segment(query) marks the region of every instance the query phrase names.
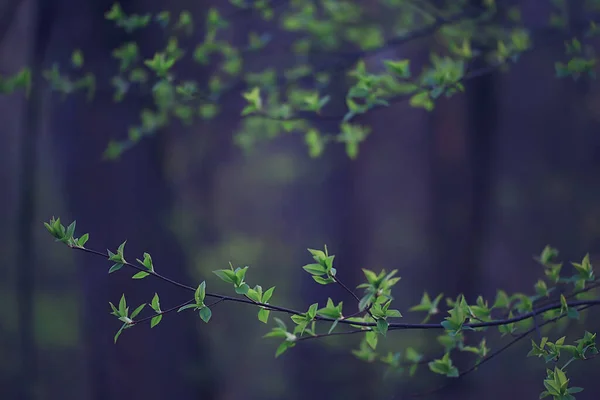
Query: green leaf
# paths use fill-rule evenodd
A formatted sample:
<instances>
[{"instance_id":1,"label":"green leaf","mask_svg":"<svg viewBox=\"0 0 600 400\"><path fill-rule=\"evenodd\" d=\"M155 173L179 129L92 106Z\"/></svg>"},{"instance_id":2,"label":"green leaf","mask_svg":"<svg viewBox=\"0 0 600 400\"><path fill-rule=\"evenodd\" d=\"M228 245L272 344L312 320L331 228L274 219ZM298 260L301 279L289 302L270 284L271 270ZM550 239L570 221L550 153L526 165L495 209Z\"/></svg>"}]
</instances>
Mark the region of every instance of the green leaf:
<instances>
[{"instance_id":1,"label":"green leaf","mask_svg":"<svg viewBox=\"0 0 600 400\"><path fill-rule=\"evenodd\" d=\"M398 318L402 317L402 315L399 310L391 309L393 310L387 310L386 313L386 317L393 318Z\"/></svg>"},{"instance_id":2,"label":"green leaf","mask_svg":"<svg viewBox=\"0 0 600 400\"><path fill-rule=\"evenodd\" d=\"M150 254L145 252L143 255L143 261L138 260L141 264L149 270L151 271L155 271L154 270L152 259Z\"/></svg>"},{"instance_id":3,"label":"green leaf","mask_svg":"<svg viewBox=\"0 0 600 400\"><path fill-rule=\"evenodd\" d=\"M360 299L359 305L359 309L361 312L365 310L369 305L374 297L374 293L369 293Z\"/></svg>"},{"instance_id":4,"label":"green leaf","mask_svg":"<svg viewBox=\"0 0 600 400\"><path fill-rule=\"evenodd\" d=\"M217 270L212 272L216 275L222 280L228 283L235 283L235 278L236 280L235 274L233 271L229 270L221 269L223 270Z\"/></svg>"},{"instance_id":5,"label":"green leaf","mask_svg":"<svg viewBox=\"0 0 600 400\"><path fill-rule=\"evenodd\" d=\"M236 281L238 284L243 282L245 278L246 273L248 269L247 265L246 267L242 268L237 268L235 271Z\"/></svg>"},{"instance_id":6,"label":"green leaf","mask_svg":"<svg viewBox=\"0 0 600 400\"><path fill-rule=\"evenodd\" d=\"M244 295L248 292L249 288L249 286L245 283L244 283L238 287L235 288L235 292L238 294L240 294Z\"/></svg>"},{"instance_id":7,"label":"green leaf","mask_svg":"<svg viewBox=\"0 0 600 400\"><path fill-rule=\"evenodd\" d=\"M133 275L132 279L142 279L150 275L150 274L144 271L141 271Z\"/></svg>"},{"instance_id":8,"label":"green leaf","mask_svg":"<svg viewBox=\"0 0 600 400\"><path fill-rule=\"evenodd\" d=\"M123 267L124 264L120 263L116 263L110 268L108 272L109 274L119 270Z\"/></svg>"},{"instance_id":9,"label":"green leaf","mask_svg":"<svg viewBox=\"0 0 600 400\"><path fill-rule=\"evenodd\" d=\"M311 320L315 318L318 308L318 303L313 303L309 308L307 312L307 315Z\"/></svg>"},{"instance_id":10,"label":"green leaf","mask_svg":"<svg viewBox=\"0 0 600 400\"><path fill-rule=\"evenodd\" d=\"M71 59L72 65L76 68L80 68L83 66L84 62L84 57L82 52L78 49L76 49L72 54Z\"/></svg>"},{"instance_id":11,"label":"green leaf","mask_svg":"<svg viewBox=\"0 0 600 400\"><path fill-rule=\"evenodd\" d=\"M326 285L334 282L336 281L332 278L323 278L320 276L312 276L313 280L318 283L322 285Z\"/></svg>"},{"instance_id":12,"label":"green leaf","mask_svg":"<svg viewBox=\"0 0 600 400\"><path fill-rule=\"evenodd\" d=\"M196 304L202 305L204 302L206 292L205 287L206 289L206 285L205 281L202 281L199 285L195 292L195 298Z\"/></svg>"},{"instance_id":13,"label":"green leaf","mask_svg":"<svg viewBox=\"0 0 600 400\"><path fill-rule=\"evenodd\" d=\"M319 263L323 262L323 261L327 256L323 251L314 249L308 249L308 250L311 254L313 257L313 259Z\"/></svg>"},{"instance_id":14,"label":"green leaf","mask_svg":"<svg viewBox=\"0 0 600 400\"><path fill-rule=\"evenodd\" d=\"M261 110L262 108L262 101L260 93L260 88L256 87L254 87L251 91L243 93L242 96L248 101L249 105L250 106L255 110Z\"/></svg>"},{"instance_id":15,"label":"green leaf","mask_svg":"<svg viewBox=\"0 0 600 400\"><path fill-rule=\"evenodd\" d=\"M206 323L208 323L211 318L212 314L212 312L209 307L208 307L204 306L206 307L201 308L199 312L199 315L202 320Z\"/></svg>"},{"instance_id":16,"label":"green leaf","mask_svg":"<svg viewBox=\"0 0 600 400\"><path fill-rule=\"evenodd\" d=\"M384 64L387 69L392 73L402 78L409 78L411 74L410 73L410 65L409 67L410 60L399 60L401 61L384 60Z\"/></svg>"},{"instance_id":17,"label":"green leaf","mask_svg":"<svg viewBox=\"0 0 600 400\"><path fill-rule=\"evenodd\" d=\"M117 341L122 332L128 325L127 323L124 323L121 327L117 332L114 337L114 343L116 344Z\"/></svg>"},{"instance_id":18,"label":"green leaf","mask_svg":"<svg viewBox=\"0 0 600 400\"><path fill-rule=\"evenodd\" d=\"M122 316L126 316L127 314L127 309L126 300L124 295L123 293L119 303L119 315Z\"/></svg>"},{"instance_id":19,"label":"green leaf","mask_svg":"<svg viewBox=\"0 0 600 400\"><path fill-rule=\"evenodd\" d=\"M250 288L247 292L246 295L247 297L255 302L261 302L261 297L258 291Z\"/></svg>"},{"instance_id":20,"label":"green leaf","mask_svg":"<svg viewBox=\"0 0 600 400\"><path fill-rule=\"evenodd\" d=\"M161 312L160 305L159 295L156 292L151 302L151 305L152 309L158 313Z\"/></svg>"},{"instance_id":21,"label":"green leaf","mask_svg":"<svg viewBox=\"0 0 600 400\"><path fill-rule=\"evenodd\" d=\"M287 333L284 329L278 328L273 328L271 331L264 335L264 338L285 338L287 337Z\"/></svg>"},{"instance_id":22,"label":"green leaf","mask_svg":"<svg viewBox=\"0 0 600 400\"><path fill-rule=\"evenodd\" d=\"M178 309L178 312L180 312L187 309L191 308L195 308L199 307L195 304L188 304L183 306Z\"/></svg>"},{"instance_id":23,"label":"green leaf","mask_svg":"<svg viewBox=\"0 0 600 400\"><path fill-rule=\"evenodd\" d=\"M505 291L501 290L498 290L496 296L495 302L494 303L493 308L506 308L509 306L510 302L509 296L507 295Z\"/></svg>"},{"instance_id":24,"label":"green leaf","mask_svg":"<svg viewBox=\"0 0 600 400\"><path fill-rule=\"evenodd\" d=\"M151 320L151 328L155 327L157 325L161 322L163 316L162 314L154 316Z\"/></svg>"},{"instance_id":25,"label":"green leaf","mask_svg":"<svg viewBox=\"0 0 600 400\"><path fill-rule=\"evenodd\" d=\"M144 303L137 307L132 313L130 317L132 319L134 319L142 310L145 306L146 304Z\"/></svg>"},{"instance_id":26,"label":"green leaf","mask_svg":"<svg viewBox=\"0 0 600 400\"><path fill-rule=\"evenodd\" d=\"M104 14L107 20L116 21L121 19L125 17L119 3L115 2L112 6L111 9Z\"/></svg>"},{"instance_id":27,"label":"green leaf","mask_svg":"<svg viewBox=\"0 0 600 400\"><path fill-rule=\"evenodd\" d=\"M389 324L388 323L385 319L378 319L377 322L377 328L378 332L382 334L384 336L386 336Z\"/></svg>"},{"instance_id":28,"label":"green leaf","mask_svg":"<svg viewBox=\"0 0 600 400\"><path fill-rule=\"evenodd\" d=\"M67 227L66 236L69 238L73 237L74 233L75 233L76 221L74 221Z\"/></svg>"},{"instance_id":29,"label":"green leaf","mask_svg":"<svg viewBox=\"0 0 600 400\"><path fill-rule=\"evenodd\" d=\"M326 274L326 268L319 264L309 264L302 267L305 271L312 275L317 275L317 276Z\"/></svg>"},{"instance_id":30,"label":"green leaf","mask_svg":"<svg viewBox=\"0 0 600 400\"><path fill-rule=\"evenodd\" d=\"M332 324L328 332L328 334L331 334L338 324L339 322L340 321L336 319Z\"/></svg>"},{"instance_id":31,"label":"green leaf","mask_svg":"<svg viewBox=\"0 0 600 400\"><path fill-rule=\"evenodd\" d=\"M378 337L376 332L372 331L366 332L365 339L368 345L374 350L376 349L378 341Z\"/></svg>"},{"instance_id":32,"label":"green leaf","mask_svg":"<svg viewBox=\"0 0 600 400\"><path fill-rule=\"evenodd\" d=\"M118 247L117 254L123 255L124 253L124 248L127 241L125 241Z\"/></svg>"},{"instance_id":33,"label":"green leaf","mask_svg":"<svg viewBox=\"0 0 600 400\"><path fill-rule=\"evenodd\" d=\"M266 324L268 321L269 316L270 314L270 310L264 309L260 309L258 313L258 320Z\"/></svg>"},{"instance_id":34,"label":"green leaf","mask_svg":"<svg viewBox=\"0 0 600 400\"><path fill-rule=\"evenodd\" d=\"M272 296L275 289L275 287L271 287L263 293L262 300L263 303L268 303Z\"/></svg>"},{"instance_id":35,"label":"green leaf","mask_svg":"<svg viewBox=\"0 0 600 400\"><path fill-rule=\"evenodd\" d=\"M83 247L87 242L89 238L89 234L88 233L84 233L78 240L78 246Z\"/></svg>"},{"instance_id":36,"label":"green leaf","mask_svg":"<svg viewBox=\"0 0 600 400\"><path fill-rule=\"evenodd\" d=\"M421 91L411 97L409 102L411 106L418 108L423 108L429 111L433 110L434 106L433 102L430 98L429 92L425 91Z\"/></svg>"},{"instance_id":37,"label":"green leaf","mask_svg":"<svg viewBox=\"0 0 600 400\"><path fill-rule=\"evenodd\" d=\"M275 356L276 358L283 354L286 350L294 346L296 344L293 342L287 341L283 341L277 348Z\"/></svg>"}]
</instances>

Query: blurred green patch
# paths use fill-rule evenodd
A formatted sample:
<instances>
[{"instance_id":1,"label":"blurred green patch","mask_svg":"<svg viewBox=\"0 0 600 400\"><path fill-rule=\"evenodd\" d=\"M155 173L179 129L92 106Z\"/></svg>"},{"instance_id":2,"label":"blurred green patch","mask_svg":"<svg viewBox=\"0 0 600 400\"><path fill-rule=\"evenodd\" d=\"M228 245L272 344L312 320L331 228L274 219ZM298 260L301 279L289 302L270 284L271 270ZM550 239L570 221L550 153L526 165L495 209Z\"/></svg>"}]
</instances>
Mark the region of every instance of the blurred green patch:
<instances>
[{"instance_id":1,"label":"blurred green patch","mask_svg":"<svg viewBox=\"0 0 600 400\"><path fill-rule=\"evenodd\" d=\"M35 331L36 341L39 347L43 349L60 347L67 348L77 347L80 343L79 316L79 303L81 299L73 292L62 292L49 292L37 293L35 301Z\"/></svg>"}]
</instances>

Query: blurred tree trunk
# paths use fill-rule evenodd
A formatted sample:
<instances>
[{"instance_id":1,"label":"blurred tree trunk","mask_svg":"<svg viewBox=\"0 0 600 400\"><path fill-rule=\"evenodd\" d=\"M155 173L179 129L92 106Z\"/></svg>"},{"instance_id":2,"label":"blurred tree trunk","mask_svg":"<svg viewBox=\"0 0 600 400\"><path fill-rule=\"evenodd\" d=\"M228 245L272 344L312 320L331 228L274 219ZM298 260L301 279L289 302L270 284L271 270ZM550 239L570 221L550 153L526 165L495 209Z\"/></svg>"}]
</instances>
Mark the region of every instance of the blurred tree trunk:
<instances>
[{"instance_id":1,"label":"blurred tree trunk","mask_svg":"<svg viewBox=\"0 0 600 400\"><path fill-rule=\"evenodd\" d=\"M101 3L62 3L61 15L65 20L56 33L55 58L66 64L74 47L84 49L87 67L97 75L100 89L92 103L87 104L80 98L69 97L65 102L56 105L53 114L52 130L64 163L64 187L72 217L78 219L78 232L91 232L90 247L115 249L123 240L129 240L125 249L126 257L133 259L146 251L152 255L156 268L174 279L189 282L183 254L167 225L167 217L173 203L173 193L164 172L164 146L161 136L145 139L116 162L102 161L102 154L110 139L126 137L128 126L137 122L142 107L151 107L150 98L132 97L119 104L113 102L111 93L106 88L110 71L117 71L110 61L110 52L125 41L138 39L141 50L160 48L162 35L144 31L137 38L126 35L102 16L113 2L108 0ZM90 399L124 399L128 398L165 399L213 398L215 388L206 347L200 347L195 327L196 319L191 316L166 317L161 324L152 330L146 325L124 333L115 346L112 337L121 324L109 313L108 302L118 302L122 293L126 293L131 308L150 301L155 291L159 293L163 310L188 299L189 295L149 277L142 281L131 281L131 271L121 270L109 277L106 269L111 266L105 260L87 256L79 257L81 267L83 291L85 302L83 320L91 386ZM144 2L120 2L126 12L152 12ZM198 370L203 371L203 376L191 376Z\"/></svg>"},{"instance_id":2,"label":"blurred tree trunk","mask_svg":"<svg viewBox=\"0 0 600 400\"><path fill-rule=\"evenodd\" d=\"M448 102L440 102L433 124L432 174L434 237L434 266L439 272L437 282L444 282L444 287L437 287L434 292L443 292L452 297L463 293L468 303L474 303L478 295L482 294L483 254L486 238L488 214L491 206L491 192L494 181L494 147L497 119L496 77L492 72L465 83L464 102L454 97ZM466 394L467 382L460 380L443 393L443 397ZM460 371L466 368L474 361L463 354L456 354L452 359ZM469 68L475 71L487 65L477 58ZM472 0L473 7L480 6L480 0ZM483 47L481 51L485 53L490 49Z\"/></svg>"},{"instance_id":3,"label":"blurred tree trunk","mask_svg":"<svg viewBox=\"0 0 600 400\"><path fill-rule=\"evenodd\" d=\"M42 82L42 67L55 15L55 7L51 0L37 0L32 8L33 12L32 23L33 35L27 62L31 69L32 77L32 89L29 96L25 101L20 139L19 180L16 227L17 243L16 265L17 275L17 300L19 323L19 332L21 360L19 386L19 398L25 400L36 398L37 374L37 352L35 338L34 313L34 304L36 252L33 237L34 230L38 225L34 219L36 215L35 211L37 155L37 146L42 120L43 87ZM16 8L9 11L14 16Z\"/></svg>"},{"instance_id":4,"label":"blurred tree trunk","mask_svg":"<svg viewBox=\"0 0 600 400\"><path fill-rule=\"evenodd\" d=\"M360 156L355 160L351 160L347 154L344 146L340 144L331 144L327 149L327 155L320 160L315 160L317 174L326 174L324 200L318 211L322 236L326 238L326 242L318 246L327 245L330 253L336 255L334 263L337 267L340 280L352 291L364 277L361 268L365 267L367 249L364 247L367 215L361 208L361 196L358 180L358 174L364 166ZM346 351L343 355L333 349L324 352L318 343L308 346L301 352L293 352L297 398L364 399L373 395L379 378L376 370L370 365L360 361ZM332 99L328 107L329 112L335 115L342 114L346 111L345 94L348 89L345 71L353 67L353 62L318 55L312 62L317 68L332 73L329 93ZM348 315L358 311L358 303L339 285L328 285L325 297L312 279L303 279L301 287L301 303L308 304L318 301L321 308L330 296L335 302L344 301L343 314ZM339 122L323 122L316 127L324 133L334 133L339 130ZM332 371L325 366L331 363L348 367ZM344 385L349 379L362 382L361 384ZM306 385L309 380L315 382L316 376L318 384ZM340 357L349 361L332 360L333 357ZM325 330L327 325L323 324L320 330Z\"/></svg>"},{"instance_id":5,"label":"blurred tree trunk","mask_svg":"<svg viewBox=\"0 0 600 400\"><path fill-rule=\"evenodd\" d=\"M473 302L479 294L480 274L479 265L484 237L486 214L488 210L492 184L493 146L496 119L495 78L494 74L487 74L467 82L463 99L454 96L450 101L440 100L432 120L432 170L434 238L434 264L441 269L438 276L443 277L444 287L435 289L453 296L463 292L468 302ZM486 66L477 59L469 69L475 70ZM473 0L474 6L479 4L481 0Z\"/></svg>"}]
</instances>

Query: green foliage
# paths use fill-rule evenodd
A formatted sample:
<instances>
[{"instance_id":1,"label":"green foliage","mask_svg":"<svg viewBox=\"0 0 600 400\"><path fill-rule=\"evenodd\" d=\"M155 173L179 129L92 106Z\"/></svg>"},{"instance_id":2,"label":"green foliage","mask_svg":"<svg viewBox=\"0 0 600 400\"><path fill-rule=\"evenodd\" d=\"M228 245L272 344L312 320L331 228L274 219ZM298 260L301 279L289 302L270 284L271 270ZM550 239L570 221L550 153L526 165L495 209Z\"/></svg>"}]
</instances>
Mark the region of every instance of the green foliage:
<instances>
[{"instance_id":1,"label":"green foliage","mask_svg":"<svg viewBox=\"0 0 600 400\"><path fill-rule=\"evenodd\" d=\"M126 14L117 2L105 14L106 19L129 34L155 25L164 31L165 41L158 41L151 57L146 58L135 41L121 43L110 54L118 66L109 82L96 82L95 76L87 71L83 50L74 49L68 69L54 64L42 74L51 89L65 96L84 91L91 101L98 85L109 86L117 103L133 93L143 93L153 104L140 112L139 121L106 145L105 158L115 159L148 135L153 135L174 121L190 124L231 112L231 107L223 102L232 92L245 103L236 112L242 120L234 142L247 149L285 133L300 135L311 157L324 156L330 143L343 145L349 158L357 158L361 144L373 133L365 117L373 111L407 101L412 108L432 111L441 97L450 97L465 90L467 80L496 71L506 71L533 47L533 37L542 31L561 38L555 45L565 46L564 57L553 64L557 78L595 78L596 56L590 42L600 33L594 2L585 5L589 24L581 35L573 37L566 1L553 1L546 27L532 29L523 23L519 7L506 7L492 0L486 1L476 10L466 1L424 3L407 0L380 1L377 6L386 17L375 21L365 3L330 0L316 4L308 0L293 0L280 11L269 1L247 3L240 0L230 0L238 11L225 16L217 7L207 8L201 18L184 9L177 16L166 10L155 13ZM248 285L248 267L219 269L213 273L233 288L231 296L206 292L206 281L192 287L158 274L149 253L129 264L124 255L125 243L105 253L85 248L89 235L75 236L75 221L66 227L55 217L44 225L51 235L68 247L107 259L112 264L107 273L116 273L125 267L136 270L133 279L154 277L194 294L189 301L163 310L157 292L148 304L153 312L140 318L146 303L129 312L125 295L110 309L121 325L114 337L115 343L123 331L145 321L154 329L167 313L193 309L204 322L210 322L215 305L220 302L243 302L258 307L258 321L268 325L271 313L288 314L292 325L277 316L265 337L281 340L275 352L276 358L302 341L337 335L358 335L361 339L351 354L368 363L379 363L390 372L414 376L419 365L427 365L430 371L453 379L466 375L513 344L535 332L540 342L532 341L531 355L555 364L546 371L541 398L572 399L582 388L571 386L566 369L573 362L596 356L596 333L585 332L582 338L569 343L564 336L553 342L539 330L564 318L582 320L586 309L600 303L594 291L599 285L588 254L579 262L570 263L575 274L567 275L555 249L547 245L536 259L543 272L528 294L497 291L493 304L480 295L472 305L462 296L445 299L442 293L432 299L425 291L419 304L407 308L410 313L425 313L422 323L397 322L404 315L393 307L393 290L400 279L396 270L375 272L364 268L365 281L358 285L362 298L342 283L326 246L323 250L308 249L314 261L301 267L319 285L338 285L355 301L358 312L343 315L343 302L328 298L326 305L311 304L305 312L271 304L274 289ZM378 345L396 330L433 329L441 332L436 341L442 354L428 358L410 346L402 351L378 353ZM381 52L435 34L436 46L425 63L416 63L407 58L380 57ZM236 33L238 13L248 9L268 23L261 32L251 31L241 45L228 42ZM27 67L9 77L0 76L0 94L32 89L32 71ZM272 39L283 34L291 41L285 64L264 62L274 51ZM205 81L183 79L178 72L180 65L199 64L209 72ZM471 367L461 371L451 360L460 351L473 358ZM488 328L497 328L505 346L496 344ZM197 33L203 39L189 47L179 47ZM322 132L323 121L335 122L333 131ZM342 61L332 63L319 60L324 54ZM338 114L333 112L342 105L346 108Z\"/></svg>"},{"instance_id":2,"label":"green foliage","mask_svg":"<svg viewBox=\"0 0 600 400\"><path fill-rule=\"evenodd\" d=\"M212 316L211 305L205 304L208 297L219 299L213 305L223 301L248 303L259 307L258 320L267 325L271 312L287 314L294 326L291 330L283 319L274 316L274 326L263 337L281 339L275 353L276 358L302 341L340 334L363 334L359 347L351 352L358 358L370 363L377 361L387 368L386 373L406 373L413 377L419 365L426 363L431 372L451 378L463 377L510 346L544 326L564 318L581 320L585 309L600 304L600 300L594 296L587 300L572 300L599 287L588 254L578 263L572 263L575 273L570 276L559 275L555 281L554 271L535 284L533 294L515 293L510 295L499 289L492 306L480 295L473 304L469 304L463 295L445 299L448 314L444 319L434 323L400 323L393 320L402 317L401 311L390 308L393 301L392 289L400 280L395 269L388 273L384 270L378 273L363 268L365 281L357 286L366 294L361 298L341 282L333 263L335 256L329 254L327 247L322 250L308 249L315 262L302 267L318 284L337 284L352 296L357 303L359 312L345 317L342 300L336 303L329 297L324 307L315 302L304 312L272 305L273 287L263 291L262 286L256 285L252 288L246 283L248 267L224 269L213 271L221 280L233 286L235 297L206 292L206 282L202 281L196 288L174 281L157 273L149 253L143 253L143 260L137 259L137 265L127 262L124 255L125 241L116 250L103 253L84 247L90 235L75 236L75 221L66 227L53 217L45 226L51 235L71 248L105 258L114 264L109 273L126 266L138 271L134 277L153 276L194 294L192 299L183 304L165 310L161 309L159 296L156 292L149 305L153 313L147 317L138 318L147 304L141 304L130 313L124 294L117 305L109 303L113 315L122 323L114 337L115 343L123 331L148 320L152 329L161 322L165 313L194 309L203 321L208 323ZM581 338L569 343L564 336L553 342L546 336L541 338L539 344L534 340L528 356L542 358L545 362L554 364L554 369L548 369L541 398L551 396L555 399L572 399L582 388L568 385L567 367L575 361L586 360L597 355L596 334L586 331ZM411 347L401 352L377 353L380 336L384 338L393 331L407 329L436 329L444 332L437 339L443 350L443 356L428 359ZM492 351L488 344L487 336L482 337L477 345L467 345L466 334L483 333L495 325L503 336L512 335L512 341ZM409 308L409 312L425 312L426 320L438 316L443 294L432 300L428 294L424 293L419 304ZM536 259L546 272L556 266L557 250L547 246ZM473 367L460 371L451 359L458 351L474 355ZM543 315L543 322L534 321L538 315ZM527 322L533 320L534 328L528 327Z\"/></svg>"},{"instance_id":3,"label":"green foliage","mask_svg":"<svg viewBox=\"0 0 600 400\"><path fill-rule=\"evenodd\" d=\"M477 10L464 1L432 3L412 0L382 1L376 3L385 18L374 21L366 5L338 0L326 1L318 7L308 0L294 0L279 12L268 2L262 1L247 5L239 0L230 2L240 10L226 14L216 7L210 7L200 16L183 9L177 16L167 10L126 14L118 2L104 13L106 20L128 33L158 26L164 33L165 41L159 41L152 56L145 59L135 41L127 41L112 50L111 55L119 64L110 81L97 83L93 74L86 72L83 51L77 48L72 53L70 69L62 69L56 64L42 73L53 90L68 96L84 90L91 100L98 84L112 87L115 101L123 101L131 92L142 93L153 99L154 106L140 112L139 122L107 144L105 156L110 159L118 157L148 135L152 135L176 119L188 125L200 119L211 119L224 112L232 111L221 103L227 94L238 91L246 103L238 112L243 121L234 141L245 149L288 132L301 135L312 157L323 156L329 143L342 144L351 159L357 156L360 145L371 132L370 126L353 123L354 119L375 109L391 106L406 100L414 108L431 111L441 96L449 97L464 90L464 81L497 70L505 71L525 53L533 49L533 35L542 32L563 37L551 45L564 46L564 59L555 61L556 77L595 78L596 55L591 42L599 33L597 7L586 3L589 20L576 38L570 32L568 8L563 2L553 2L546 27L532 29L522 21L520 7L507 7L488 0ZM378 58L378 53L433 34L438 42L428 61L419 65L406 58ZM238 33L239 26L236 22L247 8L253 9L257 18L275 22L264 26L263 31L246 31L247 39L240 44L229 43L229 39ZM289 61L276 67L254 67L274 53L272 37L287 34L291 40ZM29 92L31 85L31 71L25 68L11 77L0 77L0 94L23 89ZM192 63L206 66L210 72L206 81L183 80L176 71L178 66ZM336 116L329 107L339 95L340 83L345 89L346 111ZM181 49L179 39L191 37L199 28L201 41ZM321 132L320 121L339 121L337 132ZM331 64L321 63L320 59L326 53L342 61ZM476 60L479 69L469 68Z\"/></svg>"}]
</instances>

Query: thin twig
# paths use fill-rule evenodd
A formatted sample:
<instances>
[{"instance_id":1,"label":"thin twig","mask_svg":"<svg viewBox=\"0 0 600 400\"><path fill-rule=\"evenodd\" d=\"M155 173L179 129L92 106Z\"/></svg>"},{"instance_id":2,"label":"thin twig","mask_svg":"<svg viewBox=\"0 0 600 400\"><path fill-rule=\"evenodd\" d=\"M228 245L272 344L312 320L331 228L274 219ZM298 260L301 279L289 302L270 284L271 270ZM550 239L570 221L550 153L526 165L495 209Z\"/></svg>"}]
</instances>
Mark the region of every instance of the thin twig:
<instances>
[{"instance_id":1,"label":"thin twig","mask_svg":"<svg viewBox=\"0 0 600 400\"><path fill-rule=\"evenodd\" d=\"M173 307L150 316L135 320L128 325L136 325L152 319L157 316L166 314L179 309L180 308L194 301L194 299L190 299L190 300Z\"/></svg>"},{"instance_id":2,"label":"thin twig","mask_svg":"<svg viewBox=\"0 0 600 400\"><path fill-rule=\"evenodd\" d=\"M559 301L545 306L537 308L530 312L519 315L512 318L501 319L485 322L463 324L463 326L469 328L481 328L505 325L525 320L542 313L563 307ZM228 301L247 304L264 307L268 309L293 315L303 315L303 312L292 309L259 302L255 302L244 298L234 297L213 293L206 292L206 297L211 297ZM424 324L406 323L390 323L387 330L426 330L430 329L441 330L446 329L439 323L428 323ZM123 265L145 272L177 287L190 291L194 291L197 289L181 283L142 267L127 262ZM364 327L372 327L377 325L373 322L351 321L320 316L315 316L316 320L339 323ZM600 299L592 299L567 302L568 307L573 307L589 305L591 306L600 304ZM78 247L73 248L108 259L107 255L95 250Z\"/></svg>"},{"instance_id":3,"label":"thin twig","mask_svg":"<svg viewBox=\"0 0 600 400\"><path fill-rule=\"evenodd\" d=\"M489 355L465 370L459 373L458 377L453 379L459 379L469 374L478 369L482 364L486 363L500 354L521 340L525 338L535 331L537 327L533 327L519 335ZM446 388L455 382L454 380L437 388L424 392L409 394L408 397L421 397L438 392ZM557 321L567 316L565 313L539 324L539 328ZM593 306L594 305L591 304L578 307L578 311L582 311Z\"/></svg>"},{"instance_id":4,"label":"thin twig","mask_svg":"<svg viewBox=\"0 0 600 400\"><path fill-rule=\"evenodd\" d=\"M336 276L335 275L334 279L336 283L337 283L347 292L357 301L357 304L360 308L360 298L350 289ZM376 319L371 312L370 306L365 310L373 320L377 320ZM359 313L363 311L359 309Z\"/></svg>"}]
</instances>

